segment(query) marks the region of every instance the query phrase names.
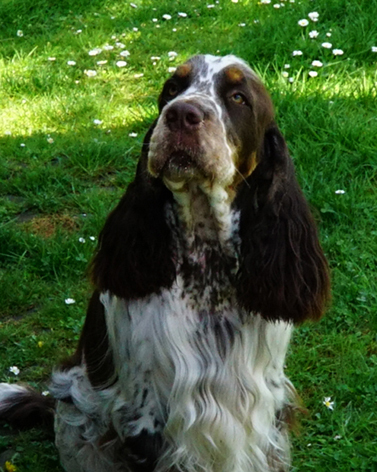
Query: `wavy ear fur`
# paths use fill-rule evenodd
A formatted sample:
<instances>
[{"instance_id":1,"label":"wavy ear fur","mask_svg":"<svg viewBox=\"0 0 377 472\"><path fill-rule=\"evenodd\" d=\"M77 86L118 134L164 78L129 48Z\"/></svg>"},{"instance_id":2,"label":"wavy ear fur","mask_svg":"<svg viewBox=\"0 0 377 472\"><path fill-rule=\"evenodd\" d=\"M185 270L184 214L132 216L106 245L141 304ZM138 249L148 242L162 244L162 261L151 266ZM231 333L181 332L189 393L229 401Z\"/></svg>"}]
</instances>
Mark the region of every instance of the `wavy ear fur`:
<instances>
[{"instance_id":1,"label":"wavy ear fur","mask_svg":"<svg viewBox=\"0 0 377 472\"><path fill-rule=\"evenodd\" d=\"M321 316L329 296L329 285L328 265L319 242L316 227L308 206L295 177L294 168L283 137L275 124L266 131L258 166L242 186L236 198L236 205L241 211L240 227L241 247L241 264L237 286L239 302L248 310L257 313L269 320L282 320L300 323L307 319L318 320Z\"/></svg>"},{"instance_id":2,"label":"wavy ear fur","mask_svg":"<svg viewBox=\"0 0 377 472\"><path fill-rule=\"evenodd\" d=\"M150 176L147 171L147 160L150 138L153 132L154 124L147 134L144 140L141 158L138 164L135 180L130 184L125 194L117 206L109 215L103 229L100 234L98 248L91 267L93 281L100 292L108 290L119 297L130 299L139 298L158 291L162 288L171 286L175 277L175 268L169 248L171 244L171 236L164 213L166 201L171 198L171 193L160 181Z\"/></svg>"}]
</instances>

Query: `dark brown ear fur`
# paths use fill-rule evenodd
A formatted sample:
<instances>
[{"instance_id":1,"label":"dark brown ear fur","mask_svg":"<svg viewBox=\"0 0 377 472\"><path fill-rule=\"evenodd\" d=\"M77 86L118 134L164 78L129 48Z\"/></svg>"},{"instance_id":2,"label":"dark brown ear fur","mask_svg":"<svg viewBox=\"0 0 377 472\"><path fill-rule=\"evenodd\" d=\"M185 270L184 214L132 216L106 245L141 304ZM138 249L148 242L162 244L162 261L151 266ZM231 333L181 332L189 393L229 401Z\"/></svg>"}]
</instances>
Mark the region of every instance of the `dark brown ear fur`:
<instances>
[{"instance_id":1,"label":"dark brown ear fur","mask_svg":"<svg viewBox=\"0 0 377 472\"><path fill-rule=\"evenodd\" d=\"M297 182L293 165L284 140L277 127L274 123L266 132L258 166L240 189L236 199L236 204L241 210L240 230L241 244L241 264L238 280L238 300L245 308L270 320L282 320L300 323L307 319L318 320L321 316L329 296L329 285L328 266L318 239L316 227L307 203Z\"/></svg>"},{"instance_id":2,"label":"dark brown ear fur","mask_svg":"<svg viewBox=\"0 0 377 472\"><path fill-rule=\"evenodd\" d=\"M171 234L164 214L166 201L171 198L171 193L166 188L161 181L150 176L147 171L147 158L149 146L149 141L153 131L153 125L144 139L142 155L138 165L135 179L129 186L125 194L117 206L109 216L100 235L98 249L92 264L92 278L97 288L101 292L108 290L113 294L128 299L140 298L152 293L157 292L162 288L171 286L175 277L175 267L172 260L171 241Z\"/></svg>"}]
</instances>

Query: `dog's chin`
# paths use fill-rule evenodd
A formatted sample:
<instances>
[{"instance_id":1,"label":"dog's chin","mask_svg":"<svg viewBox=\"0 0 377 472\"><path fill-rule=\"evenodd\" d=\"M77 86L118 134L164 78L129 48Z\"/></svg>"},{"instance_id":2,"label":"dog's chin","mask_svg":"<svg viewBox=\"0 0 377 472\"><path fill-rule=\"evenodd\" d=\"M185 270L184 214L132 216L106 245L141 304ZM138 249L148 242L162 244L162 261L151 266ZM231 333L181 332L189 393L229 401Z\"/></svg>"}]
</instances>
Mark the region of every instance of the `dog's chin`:
<instances>
[{"instance_id":1,"label":"dog's chin","mask_svg":"<svg viewBox=\"0 0 377 472\"><path fill-rule=\"evenodd\" d=\"M161 174L164 179L173 182L187 182L189 181L203 178L202 172L200 170L197 163L192 155L185 151L178 150L171 153L169 157L166 161L162 169Z\"/></svg>"}]
</instances>

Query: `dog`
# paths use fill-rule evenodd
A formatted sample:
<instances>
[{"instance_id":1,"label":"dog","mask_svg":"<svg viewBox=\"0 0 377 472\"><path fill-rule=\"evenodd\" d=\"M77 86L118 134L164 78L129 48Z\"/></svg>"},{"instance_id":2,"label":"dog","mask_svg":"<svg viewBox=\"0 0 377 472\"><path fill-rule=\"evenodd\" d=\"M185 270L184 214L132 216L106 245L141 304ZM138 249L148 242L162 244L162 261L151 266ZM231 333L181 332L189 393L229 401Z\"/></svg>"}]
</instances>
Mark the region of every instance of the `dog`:
<instances>
[{"instance_id":1,"label":"dog","mask_svg":"<svg viewBox=\"0 0 377 472\"><path fill-rule=\"evenodd\" d=\"M197 55L179 67L166 82L159 98L159 115L144 139L135 178L105 223L91 267L92 280L95 286L76 353L53 372L49 399L24 386L4 384L0 385L0 418L21 427L54 422L56 443L63 468L68 472L126 471L131 472L282 472L290 469L289 423L295 407L295 390L284 372L285 357L294 324L321 318L329 297L329 270L309 207L298 184L284 138L276 125L272 102L260 79L244 61L234 56Z\"/></svg>"}]
</instances>

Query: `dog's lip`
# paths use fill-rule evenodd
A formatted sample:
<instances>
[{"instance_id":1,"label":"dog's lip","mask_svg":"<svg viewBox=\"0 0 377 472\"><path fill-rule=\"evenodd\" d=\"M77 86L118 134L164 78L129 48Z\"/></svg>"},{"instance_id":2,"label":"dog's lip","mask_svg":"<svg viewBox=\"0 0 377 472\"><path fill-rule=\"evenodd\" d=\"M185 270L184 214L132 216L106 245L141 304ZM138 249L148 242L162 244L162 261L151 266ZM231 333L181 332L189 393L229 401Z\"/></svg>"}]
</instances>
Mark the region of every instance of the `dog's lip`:
<instances>
[{"instance_id":1,"label":"dog's lip","mask_svg":"<svg viewBox=\"0 0 377 472\"><path fill-rule=\"evenodd\" d=\"M169 178L191 178L198 174L199 170L194 158L190 152L183 150L178 149L171 152L162 169L162 174Z\"/></svg>"}]
</instances>

